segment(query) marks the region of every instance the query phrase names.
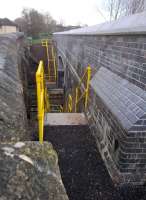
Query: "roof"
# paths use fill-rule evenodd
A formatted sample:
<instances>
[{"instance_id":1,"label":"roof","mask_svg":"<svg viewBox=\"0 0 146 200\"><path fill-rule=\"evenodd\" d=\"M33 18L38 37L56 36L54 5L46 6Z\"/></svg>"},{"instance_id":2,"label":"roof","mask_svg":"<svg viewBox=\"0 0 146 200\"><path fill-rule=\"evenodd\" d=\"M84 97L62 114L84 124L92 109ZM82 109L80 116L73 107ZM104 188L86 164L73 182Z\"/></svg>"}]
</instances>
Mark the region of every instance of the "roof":
<instances>
[{"instance_id":1,"label":"roof","mask_svg":"<svg viewBox=\"0 0 146 200\"><path fill-rule=\"evenodd\" d=\"M0 26L17 26L16 23L15 23L7 18L0 18Z\"/></svg>"},{"instance_id":2,"label":"roof","mask_svg":"<svg viewBox=\"0 0 146 200\"><path fill-rule=\"evenodd\" d=\"M68 31L56 33L53 34L58 35L58 34L69 35L102 35L125 34L133 33L137 34L142 33L146 34L146 11L143 12L129 16L123 17L115 21L102 23L103 24L99 24L92 26L76 29Z\"/></svg>"},{"instance_id":3,"label":"roof","mask_svg":"<svg viewBox=\"0 0 146 200\"><path fill-rule=\"evenodd\" d=\"M145 116L146 110L146 92L132 83L131 83L127 80L124 79L107 69L103 67L101 67L92 79L91 82L91 86L94 90L97 95L101 98L104 103L108 108L114 115L119 122L120 122L124 129L128 130L128 131L133 129L134 125L141 119Z\"/></svg>"}]
</instances>

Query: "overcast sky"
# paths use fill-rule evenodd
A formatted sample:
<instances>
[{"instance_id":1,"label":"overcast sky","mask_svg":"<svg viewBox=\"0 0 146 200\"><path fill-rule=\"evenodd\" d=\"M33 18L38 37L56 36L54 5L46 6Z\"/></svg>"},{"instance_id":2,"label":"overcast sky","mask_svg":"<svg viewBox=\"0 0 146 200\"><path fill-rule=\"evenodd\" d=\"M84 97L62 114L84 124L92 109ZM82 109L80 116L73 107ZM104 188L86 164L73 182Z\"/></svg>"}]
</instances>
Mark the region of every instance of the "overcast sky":
<instances>
[{"instance_id":1,"label":"overcast sky","mask_svg":"<svg viewBox=\"0 0 146 200\"><path fill-rule=\"evenodd\" d=\"M72 25L85 24L92 25L100 23L105 21L104 17L99 13L98 8L100 9L100 10L104 15L106 18L106 14L104 10L103 2L105 2L105 0L0 0L2 1L0 7L0 18L4 18L5 17L9 18L13 20L21 15L21 12L23 8L34 8L42 12L49 12L52 16L53 18L59 22L62 21L67 25L71 24Z\"/></svg>"}]
</instances>

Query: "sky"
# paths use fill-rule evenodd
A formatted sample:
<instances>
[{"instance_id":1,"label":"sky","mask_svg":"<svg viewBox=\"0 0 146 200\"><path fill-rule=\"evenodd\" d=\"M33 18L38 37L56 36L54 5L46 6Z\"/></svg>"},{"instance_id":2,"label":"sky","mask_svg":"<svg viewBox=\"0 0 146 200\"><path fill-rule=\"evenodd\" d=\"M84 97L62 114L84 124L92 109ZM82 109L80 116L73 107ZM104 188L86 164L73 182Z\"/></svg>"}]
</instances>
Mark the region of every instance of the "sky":
<instances>
[{"instance_id":1,"label":"sky","mask_svg":"<svg viewBox=\"0 0 146 200\"><path fill-rule=\"evenodd\" d=\"M12 20L13 20L21 16L21 12L23 8L33 8L41 12L49 12L53 18L59 22L63 22L66 25L83 25L85 24L90 25L94 25L99 23L104 22L107 14L104 8L103 4L104 0L0 0L2 1L0 7L0 18L2 18L6 17ZM99 13L102 12L102 14ZM104 17L102 15L103 13Z\"/></svg>"}]
</instances>

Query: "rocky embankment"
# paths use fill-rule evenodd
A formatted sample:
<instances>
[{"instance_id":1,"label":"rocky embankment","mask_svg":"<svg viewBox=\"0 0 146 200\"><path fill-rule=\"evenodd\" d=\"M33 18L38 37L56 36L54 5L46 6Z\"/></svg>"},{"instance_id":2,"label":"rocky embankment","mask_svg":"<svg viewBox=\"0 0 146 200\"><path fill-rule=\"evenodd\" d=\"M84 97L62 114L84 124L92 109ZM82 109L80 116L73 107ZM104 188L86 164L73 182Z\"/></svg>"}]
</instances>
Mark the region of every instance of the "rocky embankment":
<instances>
[{"instance_id":1,"label":"rocky embankment","mask_svg":"<svg viewBox=\"0 0 146 200\"><path fill-rule=\"evenodd\" d=\"M56 153L53 149L52 145L50 143L46 142L42 145L39 144L39 142L18 142L16 143L11 143L1 144L0 149L0 199L7 200L25 199L30 200L68 200L61 178L59 169L58 164L58 158Z\"/></svg>"}]
</instances>

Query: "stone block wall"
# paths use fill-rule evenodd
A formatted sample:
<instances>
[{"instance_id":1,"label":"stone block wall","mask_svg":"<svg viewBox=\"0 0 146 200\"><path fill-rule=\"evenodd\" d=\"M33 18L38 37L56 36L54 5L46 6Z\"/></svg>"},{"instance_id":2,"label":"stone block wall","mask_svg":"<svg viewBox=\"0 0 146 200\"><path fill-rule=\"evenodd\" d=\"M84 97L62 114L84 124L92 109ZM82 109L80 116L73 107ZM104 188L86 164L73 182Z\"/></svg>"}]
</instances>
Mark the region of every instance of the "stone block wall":
<instances>
[{"instance_id":1,"label":"stone block wall","mask_svg":"<svg viewBox=\"0 0 146 200\"><path fill-rule=\"evenodd\" d=\"M85 36L87 35L75 35L77 36L69 35L62 35L62 39L64 38L65 40L59 40L58 47L64 52L68 59L76 69L77 69L80 64L85 67L89 64L95 69L94 73L102 66L117 74L133 83L141 88L146 90L145 85L146 81L145 74L146 63L145 65L146 54L145 37L144 35L133 35L119 36L121 35L115 36L106 36L98 35L100 36L91 35ZM55 35L56 39L61 37L61 35Z\"/></svg>"},{"instance_id":2,"label":"stone block wall","mask_svg":"<svg viewBox=\"0 0 146 200\"><path fill-rule=\"evenodd\" d=\"M24 38L23 34L18 33L20 34L15 34L1 35L0 38L0 141L2 142L11 141L28 140L29 138L28 134L26 134L27 130L27 124L26 111L25 102L24 98L25 90L24 91L25 85L24 72L22 68L23 50L24 52L23 45Z\"/></svg>"},{"instance_id":3,"label":"stone block wall","mask_svg":"<svg viewBox=\"0 0 146 200\"><path fill-rule=\"evenodd\" d=\"M146 26L143 26L137 19L141 19L146 20L146 14L142 13L128 18L125 18L111 24L98 25L90 28L91 27L71 31L54 34L54 40L57 42L58 56L61 57L64 65L65 73L65 80L67 93L70 92L75 96L75 87L85 68L89 63L92 68L92 78L90 84L90 97L88 107L86 114L90 125L91 131L94 135L100 152L108 170L111 176L114 181L123 184L123 183L144 184L146 180L146 95ZM124 25L125 19L130 26Z\"/></svg>"}]
</instances>

